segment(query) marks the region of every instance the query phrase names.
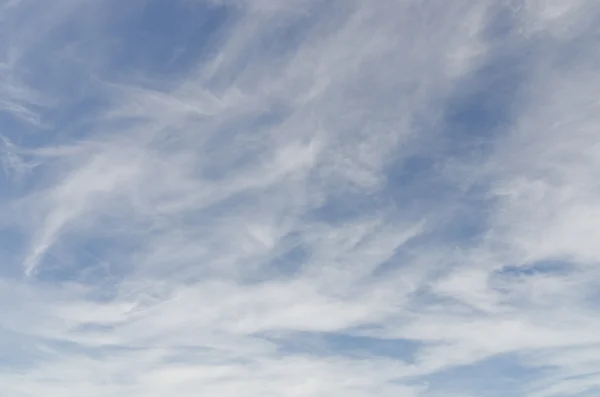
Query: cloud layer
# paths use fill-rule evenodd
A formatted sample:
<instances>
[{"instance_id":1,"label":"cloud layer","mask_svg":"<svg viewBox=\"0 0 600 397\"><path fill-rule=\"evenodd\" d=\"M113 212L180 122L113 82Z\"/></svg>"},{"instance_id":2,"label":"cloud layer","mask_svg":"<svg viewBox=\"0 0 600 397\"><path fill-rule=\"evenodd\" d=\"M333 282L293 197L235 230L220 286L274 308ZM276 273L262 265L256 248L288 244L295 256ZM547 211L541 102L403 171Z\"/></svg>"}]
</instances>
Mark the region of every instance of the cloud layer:
<instances>
[{"instance_id":1,"label":"cloud layer","mask_svg":"<svg viewBox=\"0 0 600 397\"><path fill-rule=\"evenodd\" d=\"M548 397L597 395L600 382L600 244L600 181L600 126L597 42L600 7L591 1L433 1L213 0L56 1L0 0L0 157L2 165L0 231L0 396L197 396L265 396Z\"/></svg>"}]
</instances>

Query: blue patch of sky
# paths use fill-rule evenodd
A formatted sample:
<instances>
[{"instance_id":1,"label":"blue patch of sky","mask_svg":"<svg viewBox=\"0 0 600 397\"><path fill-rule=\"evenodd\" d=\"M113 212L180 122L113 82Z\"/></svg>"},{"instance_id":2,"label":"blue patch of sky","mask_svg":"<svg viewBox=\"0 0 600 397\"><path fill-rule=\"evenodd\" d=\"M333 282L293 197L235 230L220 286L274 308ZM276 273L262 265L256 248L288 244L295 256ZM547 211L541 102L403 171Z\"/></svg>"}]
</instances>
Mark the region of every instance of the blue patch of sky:
<instances>
[{"instance_id":1,"label":"blue patch of sky","mask_svg":"<svg viewBox=\"0 0 600 397\"><path fill-rule=\"evenodd\" d=\"M304 264L309 260L311 255L310 251L303 243L300 233L296 232L291 232L282 238L278 243L276 249L275 247L276 253L270 260L270 265L274 272L283 278L294 277L302 270Z\"/></svg>"},{"instance_id":2,"label":"blue patch of sky","mask_svg":"<svg viewBox=\"0 0 600 397\"><path fill-rule=\"evenodd\" d=\"M2 359L0 359L0 369L4 371L18 371L29 367L40 362L41 356L32 345L30 337L24 335L10 330L6 329L0 327L0 350L2 353Z\"/></svg>"},{"instance_id":3,"label":"blue patch of sky","mask_svg":"<svg viewBox=\"0 0 600 397\"><path fill-rule=\"evenodd\" d=\"M105 301L109 300L118 294L120 284L132 270L131 263L122 261L136 248L138 241L134 238L129 237L125 238L121 235L109 236L97 235L83 239L78 237L77 232L69 232L67 236L48 249L37 269L36 281L45 284L67 283L74 282L91 287L88 298L97 301Z\"/></svg>"},{"instance_id":4,"label":"blue patch of sky","mask_svg":"<svg viewBox=\"0 0 600 397\"><path fill-rule=\"evenodd\" d=\"M467 170L467 175L478 173L468 169L481 166L492 152L495 144L513 125L531 69L531 57L529 53L533 46L525 40L512 40L515 30L514 16L509 10L501 9L490 15L490 26L484 36L490 48L489 55L478 68L457 82L455 88L440 105L441 115L434 125L425 125L420 127L436 129L434 134L422 134L427 138L418 143L424 150L390 165L384 194L393 199L398 207L415 214L426 214L432 209L441 216L438 227L429 234L428 238L449 244L466 244L475 242L483 236L487 226L487 218L495 203L486 196L490 181L480 178L470 181L463 181L460 169ZM458 170L457 175L452 175L452 170Z\"/></svg>"},{"instance_id":5,"label":"blue patch of sky","mask_svg":"<svg viewBox=\"0 0 600 397\"><path fill-rule=\"evenodd\" d=\"M73 329L74 334L75 333L84 333L88 332L92 333L97 332L109 332L115 328L113 325L100 324L96 323L86 323L78 326Z\"/></svg>"},{"instance_id":6,"label":"blue patch of sky","mask_svg":"<svg viewBox=\"0 0 600 397\"><path fill-rule=\"evenodd\" d=\"M481 180L465 184L454 176L448 174L448 165L453 163L468 167L480 166L491 152L497 139L512 126L520 99L530 71L528 45L517 44L511 39L515 26L510 10L501 9L490 16L491 26L486 33L491 55L474 71L457 83L456 87L441 105L441 116L435 125L415 123L414 128L435 128L438 133L421 135L428 138L416 143L424 150L392 163L386 170L387 182L380 193L345 192L339 196L333 196L320 208L314 211L315 218L335 225L379 209L393 210L393 206L406 217L412 218L429 217L432 213L441 219L434 219L438 226L423 236L416 238L413 244L424 243L465 244L474 243L483 236L487 226L486 221L494 203L486 196L489 181Z\"/></svg>"},{"instance_id":7,"label":"blue patch of sky","mask_svg":"<svg viewBox=\"0 0 600 397\"><path fill-rule=\"evenodd\" d=\"M292 332L271 333L258 335L261 337L276 344L280 353L286 355L306 354L325 357L332 356L343 356L357 358L377 357L394 359L411 363L419 346L419 342L406 339L386 339L332 332L302 332L296 331Z\"/></svg>"},{"instance_id":8,"label":"blue patch of sky","mask_svg":"<svg viewBox=\"0 0 600 397\"><path fill-rule=\"evenodd\" d=\"M20 143L30 135L40 130L38 126L30 122L7 110L0 109L0 134L8 138L15 143Z\"/></svg>"},{"instance_id":9,"label":"blue patch of sky","mask_svg":"<svg viewBox=\"0 0 600 397\"><path fill-rule=\"evenodd\" d=\"M210 346L189 346L183 345L172 348L161 359L162 363L169 364L195 364L200 363L205 364L218 365L222 364L227 365L236 364L245 365L252 364L253 360L251 358L239 357L233 357L225 355L221 351Z\"/></svg>"},{"instance_id":10,"label":"blue patch of sky","mask_svg":"<svg viewBox=\"0 0 600 397\"><path fill-rule=\"evenodd\" d=\"M359 191L345 190L347 191L333 192L327 197L327 201L307 214L305 218L306 221L316 221L332 225L338 226L351 221L365 217L365 215L373 215L378 212L382 212L384 208L392 210L393 208L387 198L378 194L366 193Z\"/></svg>"},{"instance_id":11,"label":"blue patch of sky","mask_svg":"<svg viewBox=\"0 0 600 397\"><path fill-rule=\"evenodd\" d=\"M93 118L106 108L108 103L102 90L102 83L121 83L149 86L155 89L171 89L189 74L198 63L207 58L216 50L216 40L229 15L228 8L201 2L196 3L180 0L166 2L158 0L125 2L111 0L107 2L86 4L77 8L75 18L70 18L59 26L51 30L32 46L22 59L19 74L25 84L44 93L49 99L48 106L34 107L41 117L41 123L48 126L51 131L19 138L21 142L33 146L62 142L81 137L93 131L92 125Z\"/></svg>"},{"instance_id":12,"label":"blue patch of sky","mask_svg":"<svg viewBox=\"0 0 600 397\"><path fill-rule=\"evenodd\" d=\"M207 205L196 210L191 210L178 214L169 214L171 220L179 222L182 228L192 227L196 230L203 230L208 231L215 226L224 221L231 219L232 215L243 213L252 213L250 212L244 212L251 210L256 199L257 192L245 190L230 195L226 197L219 197L219 199L213 202L208 202Z\"/></svg>"},{"instance_id":13,"label":"blue patch of sky","mask_svg":"<svg viewBox=\"0 0 600 397\"><path fill-rule=\"evenodd\" d=\"M284 56L290 54L297 54L298 49L309 40L314 38L315 32L319 32L318 36L326 35L327 32L341 28L340 24L346 20L342 16L348 16L352 10L353 6L343 1L337 1L319 0L302 6L303 8L284 16L276 21L270 21L273 30L269 32L261 38L256 49L262 53L266 53L271 57L275 57ZM323 25L323 21L328 22Z\"/></svg>"},{"instance_id":14,"label":"blue patch of sky","mask_svg":"<svg viewBox=\"0 0 600 397\"><path fill-rule=\"evenodd\" d=\"M169 1L151 0L142 2L117 28L118 42L114 47L110 59L114 63L108 67L113 71L128 77L141 72L145 73L150 77L167 77L171 79L184 77L203 58L215 51L213 40L221 27L225 24L230 13L229 8L221 5L181 0ZM115 2L115 7L131 7L131 5L124 6L119 2Z\"/></svg>"},{"instance_id":15,"label":"blue patch of sky","mask_svg":"<svg viewBox=\"0 0 600 397\"><path fill-rule=\"evenodd\" d=\"M130 80L141 75L158 79L167 77L171 78L184 77L197 62L209 52L211 42L228 15L226 7L204 2L191 2L184 0L177 0L166 2L158 0L134 0L126 3L116 0L82 5L76 9L76 17L70 18L48 34L39 44L32 49L28 65L40 64L56 68L56 73L64 68L60 58L51 60L50 55L63 55L71 64L66 64L82 76L118 79L119 75ZM76 88L77 84L69 79L62 79L58 88ZM53 82L43 78L38 84L48 84Z\"/></svg>"},{"instance_id":16,"label":"blue patch of sky","mask_svg":"<svg viewBox=\"0 0 600 397\"><path fill-rule=\"evenodd\" d=\"M495 275L501 277L518 277L525 276L523 277L548 274L561 275L565 275L576 269L571 263L560 260L545 260L543 261L535 262L530 264L526 264L518 266L512 265L508 265L495 272Z\"/></svg>"},{"instance_id":17,"label":"blue patch of sky","mask_svg":"<svg viewBox=\"0 0 600 397\"><path fill-rule=\"evenodd\" d=\"M312 7L306 12L299 13L287 18L282 18L273 24L273 31L260 38L258 47L252 50L268 54L269 57L275 57L294 53L305 41L308 37L307 35L314 26L318 19L314 17L313 13L317 12L316 7ZM324 7L328 4L320 2L318 9L320 13L325 11ZM330 7L335 2L329 2Z\"/></svg>"},{"instance_id":18,"label":"blue patch of sky","mask_svg":"<svg viewBox=\"0 0 600 397\"><path fill-rule=\"evenodd\" d=\"M588 14L587 20L581 21L576 27L572 27L571 34L561 41L559 37L545 38L546 42L541 43L546 44L545 49L552 48L554 53L553 66L563 73L567 73L582 67L587 68L596 68L600 67L600 59L591 55L594 53L589 51L590 48L595 48L600 39L600 32L598 29L600 22L600 12L592 10L586 10L592 12Z\"/></svg>"},{"instance_id":19,"label":"blue patch of sky","mask_svg":"<svg viewBox=\"0 0 600 397\"><path fill-rule=\"evenodd\" d=\"M3 263L0 267L0 276L4 279L18 279L22 277L23 268L20 264L22 260L20 254L26 246L26 240L25 236L10 229L4 229L0 228L0 263Z\"/></svg>"},{"instance_id":20,"label":"blue patch of sky","mask_svg":"<svg viewBox=\"0 0 600 397\"><path fill-rule=\"evenodd\" d=\"M258 110L253 110L252 114L242 116L230 121L226 120L219 125L217 133L211 135L207 140L202 142L202 147L198 149L203 152L203 156L211 160L204 163L201 172L203 178L214 181L218 181L242 170L261 165L272 160L274 154L270 149L273 145L273 140L279 138L272 135L274 127L284 122L292 111L282 103L272 103L270 107Z\"/></svg>"}]
</instances>

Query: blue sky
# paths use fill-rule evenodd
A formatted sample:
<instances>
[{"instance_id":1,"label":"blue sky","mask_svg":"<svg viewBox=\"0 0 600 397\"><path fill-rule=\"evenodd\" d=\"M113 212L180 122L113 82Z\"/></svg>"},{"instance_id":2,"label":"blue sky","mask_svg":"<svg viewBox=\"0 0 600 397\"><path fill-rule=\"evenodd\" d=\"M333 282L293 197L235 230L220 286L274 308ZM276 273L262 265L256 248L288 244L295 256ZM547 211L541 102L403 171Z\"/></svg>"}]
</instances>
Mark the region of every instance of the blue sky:
<instances>
[{"instance_id":1,"label":"blue sky","mask_svg":"<svg viewBox=\"0 0 600 397\"><path fill-rule=\"evenodd\" d=\"M589 397L600 393L600 200L599 67L598 47L600 6L593 1L276 0L0 0L0 397L206 396L491 397Z\"/></svg>"}]
</instances>

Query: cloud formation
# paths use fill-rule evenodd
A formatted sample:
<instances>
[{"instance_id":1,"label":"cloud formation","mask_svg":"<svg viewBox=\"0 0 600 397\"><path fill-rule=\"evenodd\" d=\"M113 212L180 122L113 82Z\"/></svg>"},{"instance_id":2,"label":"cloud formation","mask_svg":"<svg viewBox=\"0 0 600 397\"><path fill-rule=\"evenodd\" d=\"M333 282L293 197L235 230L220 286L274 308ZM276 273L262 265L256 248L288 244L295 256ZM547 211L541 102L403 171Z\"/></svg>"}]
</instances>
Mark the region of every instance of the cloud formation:
<instances>
[{"instance_id":1,"label":"cloud formation","mask_svg":"<svg viewBox=\"0 0 600 397\"><path fill-rule=\"evenodd\" d=\"M2 164L0 234L0 396L152 396L176 395L264 396L548 397L597 395L600 376L599 266L600 152L596 42L600 9L593 1L432 1L214 0L54 1L0 0L0 158Z\"/></svg>"}]
</instances>

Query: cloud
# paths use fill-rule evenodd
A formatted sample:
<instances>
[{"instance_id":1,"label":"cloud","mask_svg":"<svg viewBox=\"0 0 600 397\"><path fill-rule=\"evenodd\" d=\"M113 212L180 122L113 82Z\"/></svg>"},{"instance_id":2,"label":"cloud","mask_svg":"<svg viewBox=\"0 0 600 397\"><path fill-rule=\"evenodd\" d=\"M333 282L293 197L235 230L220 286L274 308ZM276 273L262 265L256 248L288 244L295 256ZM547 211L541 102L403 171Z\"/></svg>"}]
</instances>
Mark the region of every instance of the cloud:
<instances>
[{"instance_id":1,"label":"cloud","mask_svg":"<svg viewBox=\"0 0 600 397\"><path fill-rule=\"evenodd\" d=\"M595 38L598 7L592 2L507 2L434 4L427 1L136 1L126 5L116 1L39 3L24 0L0 2L1 44L0 81L1 158L5 173L2 186L0 297L0 395L29 396L181 395L400 396L586 396L597 391L598 305L597 237L598 157Z\"/></svg>"}]
</instances>

